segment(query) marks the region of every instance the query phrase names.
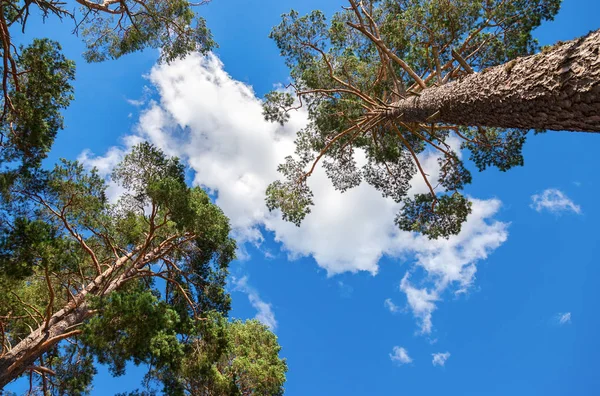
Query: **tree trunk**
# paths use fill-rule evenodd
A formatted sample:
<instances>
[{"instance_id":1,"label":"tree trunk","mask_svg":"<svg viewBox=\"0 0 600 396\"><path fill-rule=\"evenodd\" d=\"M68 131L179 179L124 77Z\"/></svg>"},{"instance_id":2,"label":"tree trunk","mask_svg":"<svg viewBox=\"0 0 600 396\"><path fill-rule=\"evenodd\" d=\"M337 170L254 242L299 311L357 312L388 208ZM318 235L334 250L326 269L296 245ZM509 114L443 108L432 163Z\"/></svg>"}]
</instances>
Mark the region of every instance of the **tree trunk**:
<instances>
[{"instance_id":1,"label":"tree trunk","mask_svg":"<svg viewBox=\"0 0 600 396\"><path fill-rule=\"evenodd\" d=\"M55 323L51 325L46 329L45 326L41 326L20 342L0 359L0 389L25 372L29 367L33 366L36 360L62 340L74 334L68 330L74 326L81 323L91 314L86 303L81 306L76 308Z\"/></svg>"},{"instance_id":2,"label":"tree trunk","mask_svg":"<svg viewBox=\"0 0 600 396\"><path fill-rule=\"evenodd\" d=\"M468 126L600 132L600 29L578 39L558 44L535 55L516 59L505 64L489 68L441 86L427 88L419 95L393 103L392 108L386 110L388 117L409 122L434 122Z\"/></svg>"}]
</instances>

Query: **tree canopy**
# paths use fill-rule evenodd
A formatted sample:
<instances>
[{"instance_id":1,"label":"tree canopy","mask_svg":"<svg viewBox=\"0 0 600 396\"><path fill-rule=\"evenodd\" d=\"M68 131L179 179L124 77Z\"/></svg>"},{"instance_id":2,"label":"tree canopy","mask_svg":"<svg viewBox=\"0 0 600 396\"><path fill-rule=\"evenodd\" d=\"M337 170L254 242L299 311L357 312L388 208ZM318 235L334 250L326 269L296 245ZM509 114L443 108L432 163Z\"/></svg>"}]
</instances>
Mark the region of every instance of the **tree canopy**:
<instances>
[{"instance_id":1,"label":"tree canopy","mask_svg":"<svg viewBox=\"0 0 600 396\"><path fill-rule=\"evenodd\" d=\"M12 33L26 30L28 19L32 14L41 13L44 19L52 17L73 21L73 33L81 35L86 47L84 58L91 63L112 59L147 48L159 48L161 52L160 60L169 62L195 51L206 52L215 45L204 19L194 12L194 8L207 2L192 3L185 0L108 0L100 2L89 0L62 1L48 0L31 1L11 0L0 3L0 32L2 61L0 68L2 79L2 88L0 124L0 192L6 189L16 177L39 165L50 149L57 132L64 126L60 111L67 107L73 98L72 82L75 75L75 64L63 56L59 43L46 39L36 39L30 45L17 47L12 41Z\"/></svg>"},{"instance_id":2,"label":"tree canopy","mask_svg":"<svg viewBox=\"0 0 600 396\"><path fill-rule=\"evenodd\" d=\"M272 183L267 190L267 207L281 210L284 218L299 225L314 203L307 180L320 163L335 188L343 192L365 181L403 206L394 221L403 230L420 232L432 238L445 237L458 233L471 210L471 202L461 191L473 179L462 155L468 151L468 158L479 171L492 167L504 171L523 164L522 148L529 130L542 131L535 121L551 112L527 103L537 96L562 108L556 119L569 113L568 122L555 124L555 129L596 130L600 125L595 117L598 100L597 46L600 35L595 33L569 43L559 43L553 48L545 48L537 56L530 56L540 49L531 32L544 21L552 20L560 7L560 0L484 0L474 1L400 0L349 0L348 6L329 20L319 10L303 16L294 11L284 14L281 23L272 30L271 35L289 66L292 81L286 89L269 93L264 104L264 116L268 120L284 124L293 109L303 106L310 116L308 126L298 132L295 156L289 156L279 169L284 179ZM438 157L438 169L424 169L423 160L428 154ZM419 177L426 184L426 192L408 193ZM519 127L502 127L501 117L519 121ZM584 119L580 125L574 118Z\"/></svg>"},{"instance_id":3,"label":"tree canopy","mask_svg":"<svg viewBox=\"0 0 600 396\"><path fill-rule=\"evenodd\" d=\"M76 162L63 160L51 170L40 167L63 124L62 112L74 98L75 64L63 56L60 44L43 38L17 48L10 35L26 29L29 16L40 11L44 19L52 17L73 21L73 33L82 36L86 49L83 58L89 62L105 61L148 48L160 48L160 61L170 62L195 51L204 53L215 46L204 20L194 10L203 2L138 0L57 2L59 1L11 1L0 3L0 36L2 40L2 107L0 137L0 389L19 376L30 376L30 394L76 395L89 394L96 369L95 361L108 365L113 375L124 375L127 361L150 367L140 394L186 394L273 395L282 393L287 365L279 356L280 347L273 332L255 321L229 321L230 298L225 289L229 263L235 258L235 241L229 237L229 221L203 190L186 186L183 165L147 142L134 147L113 172L111 179L126 191L115 204L106 198L107 180Z\"/></svg>"},{"instance_id":4,"label":"tree canopy","mask_svg":"<svg viewBox=\"0 0 600 396\"><path fill-rule=\"evenodd\" d=\"M230 307L230 298L224 289L229 264L235 255L235 243L229 236L229 221L201 188L186 186L183 165L175 158L169 158L149 143L141 143L133 149L114 170L112 179L127 190L113 205L105 197L106 183L94 170L87 172L81 164L65 160L50 171L36 170L36 183L17 182L10 189L11 198L1 206L2 226L0 233L0 334L2 341L0 360L0 386L21 375L37 373L40 390L59 395L86 394L95 372L93 358L108 365L113 375L123 375L127 361L151 366L148 378L162 382L166 394L278 394L285 379L286 364L278 357L279 347L275 336L263 326L254 322L229 322L224 319Z\"/></svg>"}]
</instances>

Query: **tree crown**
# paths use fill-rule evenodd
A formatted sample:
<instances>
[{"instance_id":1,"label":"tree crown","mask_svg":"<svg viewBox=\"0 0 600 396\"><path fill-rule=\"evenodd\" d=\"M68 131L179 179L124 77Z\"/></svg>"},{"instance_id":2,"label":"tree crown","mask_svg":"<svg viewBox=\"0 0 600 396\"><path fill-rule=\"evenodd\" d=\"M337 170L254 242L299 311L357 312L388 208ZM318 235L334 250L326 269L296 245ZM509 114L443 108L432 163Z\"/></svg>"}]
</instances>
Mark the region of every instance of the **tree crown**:
<instances>
[{"instance_id":1,"label":"tree crown","mask_svg":"<svg viewBox=\"0 0 600 396\"><path fill-rule=\"evenodd\" d=\"M349 7L333 16L329 22L320 10L301 17L295 10L283 15L282 22L272 30L271 35L290 69L292 81L286 92L277 91L266 95L264 114L267 120L283 123L289 118L289 112L296 103L307 108L309 125L297 134L295 157L290 156L278 169L285 179L271 184L267 190L267 205L270 210L280 209L284 218L298 224L310 211L314 199L306 181L320 161L335 188L343 192L365 181L381 191L382 195L404 204L395 221L401 229L423 233L433 238L446 237L459 232L471 209L470 201L460 192L473 179L460 156L462 149L468 150L472 161L479 170L494 166L503 171L523 163L521 152L527 130L486 128L475 125L456 125L437 122L435 112L420 122L407 121L393 111L397 103L417 97L427 89L458 81L465 76L534 52L538 47L531 32L545 20L552 19L558 10L561 0L511 0L447 1L425 0L349 0ZM426 155L438 156L439 175L436 180L430 178L422 163ZM423 177L427 192L409 193L415 177Z\"/></svg>"}]
</instances>

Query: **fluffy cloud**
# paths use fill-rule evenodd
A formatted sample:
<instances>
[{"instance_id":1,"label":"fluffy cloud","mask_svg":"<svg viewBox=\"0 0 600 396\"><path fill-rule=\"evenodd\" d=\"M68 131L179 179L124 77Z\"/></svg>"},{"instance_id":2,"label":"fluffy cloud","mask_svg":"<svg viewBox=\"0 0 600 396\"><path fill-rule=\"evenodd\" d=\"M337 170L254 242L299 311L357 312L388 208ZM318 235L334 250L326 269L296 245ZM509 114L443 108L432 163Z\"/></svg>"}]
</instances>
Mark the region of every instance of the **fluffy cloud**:
<instances>
[{"instance_id":1,"label":"fluffy cloud","mask_svg":"<svg viewBox=\"0 0 600 396\"><path fill-rule=\"evenodd\" d=\"M581 214L581 208L577 205L561 191L557 189L546 189L540 194L536 194L532 195L532 203L530 206L538 212L545 210L555 213L567 212L571 211L577 214Z\"/></svg>"},{"instance_id":2,"label":"fluffy cloud","mask_svg":"<svg viewBox=\"0 0 600 396\"><path fill-rule=\"evenodd\" d=\"M393 362L397 362L399 364L407 364L412 362L412 358L409 356L407 351L404 347L394 346L392 351L393 352L389 354L390 358Z\"/></svg>"},{"instance_id":3,"label":"fluffy cloud","mask_svg":"<svg viewBox=\"0 0 600 396\"><path fill-rule=\"evenodd\" d=\"M446 353L436 353L432 354L433 358L431 363L435 366L444 366L446 361L450 357L450 353L448 352L444 352Z\"/></svg>"},{"instance_id":4,"label":"fluffy cloud","mask_svg":"<svg viewBox=\"0 0 600 396\"><path fill-rule=\"evenodd\" d=\"M248 285L247 279L246 275L242 278L233 280L234 290L247 294L250 303L257 311L255 318L256 319L274 331L277 327L277 322L273 313L271 304L267 303L261 299L258 293L255 289Z\"/></svg>"},{"instance_id":5,"label":"fluffy cloud","mask_svg":"<svg viewBox=\"0 0 600 396\"><path fill-rule=\"evenodd\" d=\"M560 313L556 315L556 319L558 323L558 324L563 325L572 323L571 322L571 312L568 312L564 313Z\"/></svg>"},{"instance_id":6,"label":"fluffy cloud","mask_svg":"<svg viewBox=\"0 0 600 396\"><path fill-rule=\"evenodd\" d=\"M240 243L262 244L264 231L271 233L290 258L311 257L331 275L347 272L367 271L376 275L380 259L385 256L415 263L401 282L401 290L406 293L408 305L420 322L423 334L431 331L431 315L445 290L450 288L456 292L464 292L473 283L477 263L507 239L507 224L492 219L501 207L498 200L473 200L473 211L460 234L447 239L432 241L423 236L401 231L395 226L393 220L400 207L397 203L385 198L371 186L364 184L343 194L334 189L320 166L309 180L316 204L300 228L281 220L280 214L266 210L264 195L267 185L278 178L277 165L294 150L295 133L306 124L306 114L298 111L284 127L264 121L260 101L249 86L232 78L225 72L219 59L212 55L205 57L194 55L168 65L156 65L147 77L158 93L158 100L146 102L134 134L125 139L125 149L111 149L104 157L95 157L87 151L80 158L89 165L95 164L107 170L132 144L142 139L151 141L170 155L176 155L185 160L194 172L194 183L205 187L215 193L217 203L231 220L235 236ZM437 175L438 165L434 155L424 155L421 160L427 174ZM425 182L418 176L412 183L411 193L426 191ZM416 268L423 268L417 273L426 275L417 278ZM358 152L358 161L364 160Z\"/></svg>"},{"instance_id":7,"label":"fluffy cloud","mask_svg":"<svg viewBox=\"0 0 600 396\"><path fill-rule=\"evenodd\" d=\"M400 307L393 303L393 301L389 298L384 301L384 306L392 313L396 313L400 311Z\"/></svg>"}]
</instances>

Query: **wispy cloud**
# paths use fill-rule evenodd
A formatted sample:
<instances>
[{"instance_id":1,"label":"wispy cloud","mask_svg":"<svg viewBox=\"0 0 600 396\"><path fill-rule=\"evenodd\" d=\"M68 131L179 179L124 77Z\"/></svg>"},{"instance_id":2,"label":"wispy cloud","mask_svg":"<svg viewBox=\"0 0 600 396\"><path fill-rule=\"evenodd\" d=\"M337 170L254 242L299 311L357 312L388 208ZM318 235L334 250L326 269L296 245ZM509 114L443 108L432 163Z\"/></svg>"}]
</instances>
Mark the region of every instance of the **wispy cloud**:
<instances>
[{"instance_id":1,"label":"wispy cloud","mask_svg":"<svg viewBox=\"0 0 600 396\"><path fill-rule=\"evenodd\" d=\"M427 288L417 288L413 286L408 279L409 275L407 272L400 284L400 288L406 295L408 303L411 308L414 315L418 320L420 324L420 330L422 334L427 334L431 333L432 327L432 313L437 308L435 301L439 300L438 292L434 291L428 291Z\"/></svg>"},{"instance_id":2,"label":"wispy cloud","mask_svg":"<svg viewBox=\"0 0 600 396\"><path fill-rule=\"evenodd\" d=\"M400 307L393 303L393 301L389 298L388 298L384 301L384 305L390 312L395 313L399 312L400 311Z\"/></svg>"},{"instance_id":3,"label":"wispy cloud","mask_svg":"<svg viewBox=\"0 0 600 396\"><path fill-rule=\"evenodd\" d=\"M499 221L489 220L500 210L501 202L495 199L487 200L470 199L473 203L472 210L460 233L447 239L429 240L422 236L415 237L412 248L416 251L416 261L415 266L424 270L425 276L417 279L413 271L407 272L400 283L400 290L406 294L408 304L420 325L420 333L425 334L430 334L432 330L432 314L437 308L437 302L441 300L444 293L448 290L454 291L456 295L467 292L474 283L478 262L485 259L508 238L508 224Z\"/></svg>"},{"instance_id":4,"label":"wispy cloud","mask_svg":"<svg viewBox=\"0 0 600 396\"><path fill-rule=\"evenodd\" d=\"M142 106L146 103L145 102L144 100L126 99L127 103L128 103L133 106L138 107Z\"/></svg>"},{"instance_id":5,"label":"wispy cloud","mask_svg":"<svg viewBox=\"0 0 600 396\"><path fill-rule=\"evenodd\" d=\"M555 318L556 318L557 323L560 325L570 324L571 322L571 312L567 312L565 313L558 313Z\"/></svg>"},{"instance_id":6,"label":"wispy cloud","mask_svg":"<svg viewBox=\"0 0 600 396\"><path fill-rule=\"evenodd\" d=\"M394 346L392 351L393 352L389 354L391 360L401 365L410 363L414 360L409 356L407 351L404 347Z\"/></svg>"},{"instance_id":7,"label":"wispy cloud","mask_svg":"<svg viewBox=\"0 0 600 396\"><path fill-rule=\"evenodd\" d=\"M338 281L337 283L341 297L346 298L350 298L354 292L354 288L346 283L342 281Z\"/></svg>"},{"instance_id":8,"label":"wispy cloud","mask_svg":"<svg viewBox=\"0 0 600 396\"><path fill-rule=\"evenodd\" d=\"M447 360L451 355L448 351L444 353L436 353L432 354L433 358L431 363L435 366L444 366Z\"/></svg>"},{"instance_id":9,"label":"wispy cloud","mask_svg":"<svg viewBox=\"0 0 600 396\"><path fill-rule=\"evenodd\" d=\"M243 278L233 280L234 290L247 294L250 303L257 311L255 318L259 321L264 324L272 330L277 329L277 322L270 303L267 303L261 299L257 291L252 287L248 285L248 280L247 276L241 277Z\"/></svg>"},{"instance_id":10,"label":"wispy cloud","mask_svg":"<svg viewBox=\"0 0 600 396\"><path fill-rule=\"evenodd\" d=\"M532 202L530 206L537 211L540 212L547 210L553 213L572 212L579 214L581 213L581 209L579 205L577 205L561 191L557 189L546 189L540 194L535 194L531 196Z\"/></svg>"}]
</instances>

